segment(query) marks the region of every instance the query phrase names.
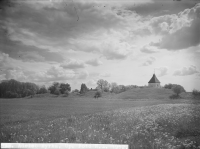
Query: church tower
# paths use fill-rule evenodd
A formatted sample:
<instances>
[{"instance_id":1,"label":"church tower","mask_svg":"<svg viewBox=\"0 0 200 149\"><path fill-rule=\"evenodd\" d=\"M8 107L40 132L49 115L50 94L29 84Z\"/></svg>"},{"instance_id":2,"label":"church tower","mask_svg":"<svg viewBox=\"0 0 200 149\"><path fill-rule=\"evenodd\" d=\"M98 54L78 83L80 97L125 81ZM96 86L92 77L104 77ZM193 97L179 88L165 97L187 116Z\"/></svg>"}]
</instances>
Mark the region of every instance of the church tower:
<instances>
[{"instance_id":1,"label":"church tower","mask_svg":"<svg viewBox=\"0 0 200 149\"><path fill-rule=\"evenodd\" d=\"M148 86L151 87L157 88L161 87L160 84L160 82L157 78L155 74L155 72L152 77L148 83Z\"/></svg>"}]
</instances>

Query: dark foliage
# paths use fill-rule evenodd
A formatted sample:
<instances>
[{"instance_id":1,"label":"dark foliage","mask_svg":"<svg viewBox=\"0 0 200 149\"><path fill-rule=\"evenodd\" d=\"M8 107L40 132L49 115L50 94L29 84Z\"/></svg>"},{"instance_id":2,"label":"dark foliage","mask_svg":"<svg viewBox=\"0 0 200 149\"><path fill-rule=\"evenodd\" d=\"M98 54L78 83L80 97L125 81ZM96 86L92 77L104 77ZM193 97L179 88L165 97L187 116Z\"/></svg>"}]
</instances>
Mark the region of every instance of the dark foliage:
<instances>
[{"instance_id":1,"label":"dark foliage","mask_svg":"<svg viewBox=\"0 0 200 149\"><path fill-rule=\"evenodd\" d=\"M184 88L183 87L183 86L177 84L173 84L169 83L170 84L167 84L163 87L167 89L172 89L177 86L179 86L181 88L181 92L186 92Z\"/></svg>"},{"instance_id":2,"label":"dark foliage","mask_svg":"<svg viewBox=\"0 0 200 149\"><path fill-rule=\"evenodd\" d=\"M53 94L56 92L58 92L56 94L59 92L55 90L59 90L59 83L58 82L54 82L52 85L52 87L51 85L48 89L52 95Z\"/></svg>"},{"instance_id":3,"label":"dark foliage","mask_svg":"<svg viewBox=\"0 0 200 149\"><path fill-rule=\"evenodd\" d=\"M89 90L85 84L81 84L81 86L80 93L83 94L87 92Z\"/></svg>"},{"instance_id":4,"label":"dark foliage","mask_svg":"<svg viewBox=\"0 0 200 149\"><path fill-rule=\"evenodd\" d=\"M195 89L192 91L193 98L195 98L200 99L200 91L199 91Z\"/></svg>"},{"instance_id":5,"label":"dark foliage","mask_svg":"<svg viewBox=\"0 0 200 149\"><path fill-rule=\"evenodd\" d=\"M95 94L94 98L97 98L102 96L102 93L99 91L98 90Z\"/></svg>"},{"instance_id":6,"label":"dark foliage","mask_svg":"<svg viewBox=\"0 0 200 149\"><path fill-rule=\"evenodd\" d=\"M182 86L178 85L174 85L172 88L173 91L178 97L181 92L185 92L184 88Z\"/></svg>"},{"instance_id":7,"label":"dark foliage","mask_svg":"<svg viewBox=\"0 0 200 149\"><path fill-rule=\"evenodd\" d=\"M64 84L66 83L61 83L60 86L60 93L63 94L67 91L69 91L70 93L71 89L71 88L69 84L68 83Z\"/></svg>"},{"instance_id":8,"label":"dark foliage","mask_svg":"<svg viewBox=\"0 0 200 149\"><path fill-rule=\"evenodd\" d=\"M43 86L39 89L38 94L43 94L48 92L48 91L45 86Z\"/></svg>"},{"instance_id":9,"label":"dark foliage","mask_svg":"<svg viewBox=\"0 0 200 149\"><path fill-rule=\"evenodd\" d=\"M61 83L61 85L59 82L55 82L47 89L49 90L51 94L59 95L60 94L65 94L66 90L68 92L72 91L71 90L70 84L66 83L65 85L65 83Z\"/></svg>"},{"instance_id":10,"label":"dark foliage","mask_svg":"<svg viewBox=\"0 0 200 149\"><path fill-rule=\"evenodd\" d=\"M39 89L39 88L36 84L28 82L24 83L25 82L20 82L13 79L9 80L5 80L0 83L0 98L17 98L29 96L31 95L31 96L37 93L38 93Z\"/></svg>"}]
</instances>

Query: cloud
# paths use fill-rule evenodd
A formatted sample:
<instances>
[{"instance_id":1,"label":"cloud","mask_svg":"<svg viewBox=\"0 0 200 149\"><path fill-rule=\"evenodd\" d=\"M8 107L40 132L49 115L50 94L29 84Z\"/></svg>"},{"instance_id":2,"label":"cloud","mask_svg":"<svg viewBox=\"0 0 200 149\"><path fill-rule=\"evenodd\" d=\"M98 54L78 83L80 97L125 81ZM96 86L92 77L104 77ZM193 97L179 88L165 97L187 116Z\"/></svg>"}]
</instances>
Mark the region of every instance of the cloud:
<instances>
[{"instance_id":1,"label":"cloud","mask_svg":"<svg viewBox=\"0 0 200 149\"><path fill-rule=\"evenodd\" d=\"M149 46L145 46L140 49L141 52L150 54L158 52L154 47Z\"/></svg>"},{"instance_id":2,"label":"cloud","mask_svg":"<svg viewBox=\"0 0 200 149\"><path fill-rule=\"evenodd\" d=\"M197 4L196 6L190 9L185 9L182 13L181 11L178 15L177 21L171 23L170 29L171 25L173 27L170 31L169 29L169 34L164 35L160 42L156 43L152 43L151 45L155 46L162 49L175 50L185 49L191 47L196 46L200 44L200 27L199 29L200 23L200 12L199 14L200 8L200 4Z\"/></svg>"},{"instance_id":3,"label":"cloud","mask_svg":"<svg viewBox=\"0 0 200 149\"><path fill-rule=\"evenodd\" d=\"M192 75L200 72L198 71L197 70L196 66L191 66L189 67L184 67L180 70L176 70L173 75L178 76L183 76Z\"/></svg>"},{"instance_id":4,"label":"cloud","mask_svg":"<svg viewBox=\"0 0 200 149\"><path fill-rule=\"evenodd\" d=\"M17 62L17 60L10 58L9 55L4 53L0 52L0 69L1 71L8 70L16 69L20 69L20 67L15 65Z\"/></svg>"},{"instance_id":5,"label":"cloud","mask_svg":"<svg viewBox=\"0 0 200 149\"><path fill-rule=\"evenodd\" d=\"M98 77L108 77L112 76L108 73L102 73L98 75L100 76Z\"/></svg>"},{"instance_id":6,"label":"cloud","mask_svg":"<svg viewBox=\"0 0 200 149\"><path fill-rule=\"evenodd\" d=\"M85 66L84 62L75 60L69 60L71 61L61 64L60 66L65 69L75 69L84 68Z\"/></svg>"},{"instance_id":7,"label":"cloud","mask_svg":"<svg viewBox=\"0 0 200 149\"><path fill-rule=\"evenodd\" d=\"M6 20L4 20L5 26L11 34L10 35L13 40L17 41L21 41L23 44L36 46L39 48L47 48L54 52L60 49L67 50L66 48L70 44L69 40L81 38L91 33L102 31L107 31L114 28L122 29L124 25L124 22L122 18L116 15L114 11L109 8L94 7L94 4L96 7L96 3L91 1L89 2L73 1L75 2L69 1L66 2L62 1L55 1L51 4L48 0L40 6L37 2L22 2L18 5L15 6L15 11L8 9L7 14ZM102 4L98 4L101 6Z\"/></svg>"},{"instance_id":8,"label":"cloud","mask_svg":"<svg viewBox=\"0 0 200 149\"><path fill-rule=\"evenodd\" d=\"M149 59L145 61L142 65L144 66L148 66L152 64L156 59L153 57L149 57L151 58L147 58Z\"/></svg>"},{"instance_id":9,"label":"cloud","mask_svg":"<svg viewBox=\"0 0 200 149\"><path fill-rule=\"evenodd\" d=\"M88 71L84 70L84 71L78 73L75 78L80 79L86 79L89 75Z\"/></svg>"},{"instance_id":10,"label":"cloud","mask_svg":"<svg viewBox=\"0 0 200 149\"><path fill-rule=\"evenodd\" d=\"M43 49L39 48L36 46L32 46L23 44L21 41L14 41L10 39L10 35L9 37L6 33L5 35L6 30L0 27L0 34L2 31L3 36L0 36L0 52L7 54L12 58L19 60L36 62L41 61L48 61L61 62L64 60L62 56L59 52L51 52L51 51L47 49Z\"/></svg>"},{"instance_id":11,"label":"cloud","mask_svg":"<svg viewBox=\"0 0 200 149\"><path fill-rule=\"evenodd\" d=\"M97 81L93 79L92 79L87 82L87 86L92 86L93 87L97 86Z\"/></svg>"},{"instance_id":12,"label":"cloud","mask_svg":"<svg viewBox=\"0 0 200 149\"><path fill-rule=\"evenodd\" d=\"M58 82L62 81L71 80L82 79L86 79L88 76L89 75L87 71L86 70L80 71L76 71L67 69L67 70L62 68L62 67L57 66L53 66L46 71L42 71L38 73L36 73L31 77L35 77L35 80L33 81L42 82L53 82L58 81Z\"/></svg>"},{"instance_id":13,"label":"cloud","mask_svg":"<svg viewBox=\"0 0 200 149\"><path fill-rule=\"evenodd\" d=\"M197 2L196 0L189 0L191 1L183 0L180 2L181 1L164 0L152 0L151 2L142 4L140 5L131 5L127 6L127 9L133 11L137 12L136 13L145 17L148 16L161 16L165 14L175 14L188 8L192 8Z\"/></svg>"},{"instance_id":14,"label":"cloud","mask_svg":"<svg viewBox=\"0 0 200 149\"><path fill-rule=\"evenodd\" d=\"M124 42L120 42L116 40L117 41L108 41L110 40L107 41L102 43L102 44L101 48L102 47L101 51L102 49L102 54L105 58L109 60L120 59L125 59L129 56L132 51L132 49L131 45L127 44L129 43Z\"/></svg>"},{"instance_id":15,"label":"cloud","mask_svg":"<svg viewBox=\"0 0 200 149\"><path fill-rule=\"evenodd\" d=\"M20 58L24 61L38 61L36 62L40 61L39 62L45 61L45 58L43 56L39 55L39 53L32 51L27 51L25 52L19 51L19 53L18 53Z\"/></svg>"},{"instance_id":16,"label":"cloud","mask_svg":"<svg viewBox=\"0 0 200 149\"><path fill-rule=\"evenodd\" d=\"M159 75L157 76L161 77L168 74L167 71L168 73L168 68L166 67L162 67L158 68L155 70L159 70Z\"/></svg>"},{"instance_id":17,"label":"cloud","mask_svg":"<svg viewBox=\"0 0 200 149\"><path fill-rule=\"evenodd\" d=\"M92 59L87 61L84 63L94 66L98 66L102 64L103 64L100 60L96 59Z\"/></svg>"}]
</instances>

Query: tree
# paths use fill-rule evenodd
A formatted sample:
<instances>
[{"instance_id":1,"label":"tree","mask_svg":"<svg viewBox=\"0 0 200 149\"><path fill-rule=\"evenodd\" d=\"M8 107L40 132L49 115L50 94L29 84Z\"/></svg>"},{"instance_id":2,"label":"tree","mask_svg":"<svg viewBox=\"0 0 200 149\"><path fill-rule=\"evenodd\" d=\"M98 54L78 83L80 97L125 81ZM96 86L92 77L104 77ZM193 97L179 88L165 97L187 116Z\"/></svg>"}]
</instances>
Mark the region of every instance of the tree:
<instances>
[{"instance_id":1,"label":"tree","mask_svg":"<svg viewBox=\"0 0 200 149\"><path fill-rule=\"evenodd\" d=\"M101 79L97 81L97 88L101 90L102 91L109 91L110 84L109 86L109 83L105 80Z\"/></svg>"},{"instance_id":2,"label":"tree","mask_svg":"<svg viewBox=\"0 0 200 149\"><path fill-rule=\"evenodd\" d=\"M71 92L74 93L79 93L79 90L77 89L75 89Z\"/></svg>"},{"instance_id":3,"label":"tree","mask_svg":"<svg viewBox=\"0 0 200 149\"><path fill-rule=\"evenodd\" d=\"M60 84L58 82L54 82L48 89L52 95L53 93L54 95L55 91L58 93L58 91L61 92L59 91ZM58 90L57 92L56 90Z\"/></svg>"},{"instance_id":4,"label":"tree","mask_svg":"<svg viewBox=\"0 0 200 149\"><path fill-rule=\"evenodd\" d=\"M60 90L57 88L56 88L53 94L58 95L60 95Z\"/></svg>"},{"instance_id":5,"label":"tree","mask_svg":"<svg viewBox=\"0 0 200 149\"><path fill-rule=\"evenodd\" d=\"M113 82L110 84L110 90L111 92L115 92L116 88L118 87L117 83Z\"/></svg>"},{"instance_id":6,"label":"tree","mask_svg":"<svg viewBox=\"0 0 200 149\"><path fill-rule=\"evenodd\" d=\"M89 90L85 84L81 84L80 94L81 92L81 94L85 93Z\"/></svg>"},{"instance_id":7,"label":"tree","mask_svg":"<svg viewBox=\"0 0 200 149\"><path fill-rule=\"evenodd\" d=\"M39 89L38 93L41 94L47 93L48 91L45 86L43 86Z\"/></svg>"},{"instance_id":8,"label":"tree","mask_svg":"<svg viewBox=\"0 0 200 149\"><path fill-rule=\"evenodd\" d=\"M179 85L174 85L172 88L173 91L178 97L180 93L183 92L184 92L183 87Z\"/></svg>"},{"instance_id":9,"label":"tree","mask_svg":"<svg viewBox=\"0 0 200 149\"><path fill-rule=\"evenodd\" d=\"M119 88L120 92L125 92L126 91L126 87L123 85L119 85Z\"/></svg>"},{"instance_id":10,"label":"tree","mask_svg":"<svg viewBox=\"0 0 200 149\"><path fill-rule=\"evenodd\" d=\"M192 91L192 94L195 99L196 98L200 99L200 91L199 91L195 89Z\"/></svg>"},{"instance_id":11,"label":"tree","mask_svg":"<svg viewBox=\"0 0 200 149\"><path fill-rule=\"evenodd\" d=\"M60 93L63 94L67 91L70 92L71 90L70 84L66 83L65 85L65 83L61 83L60 86Z\"/></svg>"},{"instance_id":12,"label":"tree","mask_svg":"<svg viewBox=\"0 0 200 149\"><path fill-rule=\"evenodd\" d=\"M31 96L37 93L39 89L39 88L36 84L28 82L24 83L25 82L20 82L13 79L9 80L5 80L0 83L0 97L7 98L13 98L29 96L31 95Z\"/></svg>"},{"instance_id":13,"label":"tree","mask_svg":"<svg viewBox=\"0 0 200 149\"><path fill-rule=\"evenodd\" d=\"M164 85L164 88L171 89L172 89L177 86L180 86L178 87L183 88L181 89L183 93L184 91L185 93L185 90L183 86L176 84L172 84L171 83Z\"/></svg>"}]
</instances>

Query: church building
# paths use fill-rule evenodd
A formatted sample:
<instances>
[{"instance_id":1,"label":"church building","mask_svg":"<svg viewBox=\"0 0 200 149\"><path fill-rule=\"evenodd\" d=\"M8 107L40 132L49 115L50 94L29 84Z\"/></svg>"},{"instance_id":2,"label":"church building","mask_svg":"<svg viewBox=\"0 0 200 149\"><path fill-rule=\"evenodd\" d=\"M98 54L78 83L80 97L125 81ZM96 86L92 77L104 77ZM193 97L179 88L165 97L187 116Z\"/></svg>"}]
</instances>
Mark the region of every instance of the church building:
<instances>
[{"instance_id":1,"label":"church building","mask_svg":"<svg viewBox=\"0 0 200 149\"><path fill-rule=\"evenodd\" d=\"M148 83L148 84L149 87L153 87L157 88L161 87L160 84L160 82L157 78L155 74L155 72L152 77Z\"/></svg>"}]
</instances>

